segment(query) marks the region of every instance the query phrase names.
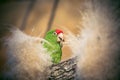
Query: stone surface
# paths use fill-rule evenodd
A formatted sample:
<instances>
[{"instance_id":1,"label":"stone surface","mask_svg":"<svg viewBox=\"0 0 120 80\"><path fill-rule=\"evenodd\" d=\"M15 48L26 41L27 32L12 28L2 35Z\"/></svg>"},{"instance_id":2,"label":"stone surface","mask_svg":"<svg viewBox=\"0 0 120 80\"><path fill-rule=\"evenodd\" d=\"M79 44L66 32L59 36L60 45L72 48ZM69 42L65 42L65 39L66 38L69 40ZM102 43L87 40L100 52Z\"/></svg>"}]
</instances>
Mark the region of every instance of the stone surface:
<instances>
[{"instance_id":1,"label":"stone surface","mask_svg":"<svg viewBox=\"0 0 120 80\"><path fill-rule=\"evenodd\" d=\"M50 75L48 80L74 80L74 79L76 75L76 58L72 58L70 59L69 59L58 64L53 64L50 68Z\"/></svg>"}]
</instances>

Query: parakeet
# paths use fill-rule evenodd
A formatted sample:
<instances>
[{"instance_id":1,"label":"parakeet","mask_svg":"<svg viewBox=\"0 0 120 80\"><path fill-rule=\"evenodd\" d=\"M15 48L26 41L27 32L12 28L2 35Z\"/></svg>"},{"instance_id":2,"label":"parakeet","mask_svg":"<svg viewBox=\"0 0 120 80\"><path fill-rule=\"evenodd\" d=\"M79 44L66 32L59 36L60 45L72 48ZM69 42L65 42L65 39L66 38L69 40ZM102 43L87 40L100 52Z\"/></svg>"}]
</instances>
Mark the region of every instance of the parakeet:
<instances>
[{"instance_id":1,"label":"parakeet","mask_svg":"<svg viewBox=\"0 0 120 80\"><path fill-rule=\"evenodd\" d=\"M61 61L62 51L62 43L64 42L63 31L58 29L54 30L51 30L46 33L45 40L48 41L43 43L44 48L46 48L48 53L50 54L52 61L52 62L56 64L60 62Z\"/></svg>"}]
</instances>

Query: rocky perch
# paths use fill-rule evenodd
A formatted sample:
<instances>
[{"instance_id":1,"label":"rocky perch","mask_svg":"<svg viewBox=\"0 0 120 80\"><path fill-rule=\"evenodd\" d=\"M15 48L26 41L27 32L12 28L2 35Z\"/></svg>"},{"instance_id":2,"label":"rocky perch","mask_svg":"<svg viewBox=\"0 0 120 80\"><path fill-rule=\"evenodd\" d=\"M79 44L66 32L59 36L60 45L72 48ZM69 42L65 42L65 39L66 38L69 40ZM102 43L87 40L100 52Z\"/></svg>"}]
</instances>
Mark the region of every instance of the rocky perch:
<instances>
[{"instance_id":1,"label":"rocky perch","mask_svg":"<svg viewBox=\"0 0 120 80\"><path fill-rule=\"evenodd\" d=\"M76 58L73 58L69 59L58 64L53 64L50 68L50 74L48 80L74 80L74 79L76 76L76 66L77 68L76 62Z\"/></svg>"}]
</instances>

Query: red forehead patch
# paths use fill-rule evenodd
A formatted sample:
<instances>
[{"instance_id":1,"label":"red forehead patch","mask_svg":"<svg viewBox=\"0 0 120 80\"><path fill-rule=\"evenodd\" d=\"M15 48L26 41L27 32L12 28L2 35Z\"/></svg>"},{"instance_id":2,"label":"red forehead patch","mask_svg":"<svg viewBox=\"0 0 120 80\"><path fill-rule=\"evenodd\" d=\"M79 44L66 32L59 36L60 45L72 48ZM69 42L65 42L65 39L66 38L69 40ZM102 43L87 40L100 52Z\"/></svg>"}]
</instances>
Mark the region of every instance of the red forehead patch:
<instances>
[{"instance_id":1,"label":"red forehead patch","mask_svg":"<svg viewBox=\"0 0 120 80\"><path fill-rule=\"evenodd\" d=\"M58 36L58 34L63 33L63 31L59 29L56 29L55 31L57 34Z\"/></svg>"}]
</instances>

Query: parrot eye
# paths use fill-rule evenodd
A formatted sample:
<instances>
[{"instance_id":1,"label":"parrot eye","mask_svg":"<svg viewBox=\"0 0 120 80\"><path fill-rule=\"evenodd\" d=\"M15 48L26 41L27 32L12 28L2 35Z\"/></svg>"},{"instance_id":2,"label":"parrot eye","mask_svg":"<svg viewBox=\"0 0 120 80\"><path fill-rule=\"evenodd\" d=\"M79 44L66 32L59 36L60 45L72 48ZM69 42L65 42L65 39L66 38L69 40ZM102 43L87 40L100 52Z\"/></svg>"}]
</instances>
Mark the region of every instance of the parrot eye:
<instances>
[{"instance_id":1,"label":"parrot eye","mask_svg":"<svg viewBox=\"0 0 120 80\"><path fill-rule=\"evenodd\" d=\"M57 33L55 32L52 34L57 35Z\"/></svg>"}]
</instances>

